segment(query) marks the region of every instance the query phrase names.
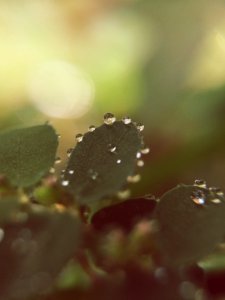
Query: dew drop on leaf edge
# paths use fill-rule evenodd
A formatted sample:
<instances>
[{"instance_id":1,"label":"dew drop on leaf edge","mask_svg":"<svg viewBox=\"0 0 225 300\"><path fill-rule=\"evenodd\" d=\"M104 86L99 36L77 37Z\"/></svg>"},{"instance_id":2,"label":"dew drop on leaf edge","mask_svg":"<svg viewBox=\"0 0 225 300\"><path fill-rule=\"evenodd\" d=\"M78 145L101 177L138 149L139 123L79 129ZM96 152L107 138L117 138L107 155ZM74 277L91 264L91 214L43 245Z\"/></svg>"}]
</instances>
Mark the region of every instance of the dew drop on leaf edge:
<instances>
[{"instance_id":1,"label":"dew drop on leaf edge","mask_svg":"<svg viewBox=\"0 0 225 300\"><path fill-rule=\"evenodd\" d=\"M71 156L73 149L74 148L69 148L67 151L67 157L69 158Z\"/></svg>"},{"instance_id":2,"label":"dew drop on leaf edge","mask_svg":"<svg viewBox=\"0 0 225 300\"><path fill-rule=\"evenodd\" d=\"M89 126L88 131L90 132L94 132L96 128L94 125L90 125L92 126Z\"/></svg>"},{"instance_id":3,"label":"dew drop on leaf edge","mask_svg":"<svg viewBox=\"0 0 225 300\"><path fill-rule=\"evenodd\" d=\"M61 163L61 158L60 157L56 157L55 162L55 164L57 164Z\"/></svg>"},{"instance_id":4,"label":"dew drop on leaf edge","mask_svg":"<svg viewBox=\"0 0 225 300\"><path fill-rule=\"evenodd\" d=\"M107 125L112 125L116 120L115 116L111 113L106 113L104 116L104 123Z\"/></svg>"},{"instance_id":5,"label":"dew drop on leaf edge","mask_svg":"<svg viewBox=\"0 0 225 300\"><path fill-rule=\"evenodd\" d=\"M144 161L142 160L138 160L137 163L138 168L139 167L143 167L144 165Z\"/></svg>"},{"instance_id":6,"label":"dew drop on leaf edge","mask_svg":"<svg viewBox=\"0 0 225 300\"><path fill-rule=\"evenodd\" d=\"M141 153L144 154L148 154L150 151L151 150L147 147L142 149L141 148Z\"/></svg>"},{"instance_id":7,"label":"dew drop on leaf edge","mask_svg":"<svg viewBox=\"0 0 225 300\"><path fill-rule=\"evenodd\" d=\"M126 190L122 190L117 193L117 195L119 199L125 199L129 198L131 193L129 189L124 189Z\"/></svg>"},{"instance_id":8,"label":"dew drop on leaf edge","mask_svg":"<svg viewBox=\"0 0 225 300\"><path fill-rule=\"evenodd\" d=\"M138 159L142 158L141 157L141 152L137 152L136 157Z\"/></svg>"},{"instance_id":9,"label":"dew drop on leaf edge","mask_svg":"<svg viewBox=\"0 0 225 300\"><path fill-rule=\"evenodd\" d=\"M215 204L220 204L222 202L221 199L217 198L213 198L215 199L211 199L210 201Z\"/></svg>"},{"instance_id":10,"label":"dew drop on leaf edge","mask_svg":"<svg viewBox=\"0 0 225 300\"><path fill-rule=\"evenodd\" d=\"M131 122L131 118L127 116L126 116L122 118L122 122L126 125L130 124Z\"/></svg>"},{"instance_id":11,"label":"dew drop on leaf edge","mask_svg":"<svg viewBox=\"0 0 225 300\"><path fill-rule=\"evenodd\" d=\"M82 142L83 138L83 134L77 134L75 138L76 138L76 140L78 143Z\"/></svg>"},{"instance_id":12,"label":"dew drop on leaf edge","mask_svg":"<svg viewBox=\"0 0 225 300\"><path fill-rule=\"evenodd\" d=\"M191 200L196 204L202 206L206 204L206 198L204 194L201 190L196 190L198 191L193 191L191 195Z\"/></svg>"},{"instance_id":13,"label":"dew drop on leaf edge","mask_svg":"<svg viewBox=\"0 0 225 300\"><path fill-rule=\"evenodd\" d=\"M206 181L202 179L196 179L194 182L194 186L201 187L202 188L206 188Z\"/></svg>"},{"instance_id":14,"label":"dew drop on leaf edge","mask_svg":"<svg viewBox=\"0 0 225 300\"><path fill-rule=\"evenodd\" d=\"M216 194L218 196L224 197L224 194L222 190L218 187L211 187L209 188L210 192L212 192Z\"/></svg>"},{"instance_id":15,"label":"dew drop on leaf edge","mask_svg":"<svg viewBox=\"0 0 225 300\"><path fill-rule=\"evenodd\" d=\"M139 174L134 174L136 175L131 175L127 177L127 182L132 183L136 183L140 181L141 177L141 175Z\"/></svg>"},{"instance_id":16,"label":"dew drop on leaf edge","mask_svg":"<svg viewBox=\"0 0 225 300\"><path fill-rule=\"evenodd\" d=\"M141 123L138 123L137 122L136 127L141 133L144 129L144 125Z\"/></svg>"}]
</instances>

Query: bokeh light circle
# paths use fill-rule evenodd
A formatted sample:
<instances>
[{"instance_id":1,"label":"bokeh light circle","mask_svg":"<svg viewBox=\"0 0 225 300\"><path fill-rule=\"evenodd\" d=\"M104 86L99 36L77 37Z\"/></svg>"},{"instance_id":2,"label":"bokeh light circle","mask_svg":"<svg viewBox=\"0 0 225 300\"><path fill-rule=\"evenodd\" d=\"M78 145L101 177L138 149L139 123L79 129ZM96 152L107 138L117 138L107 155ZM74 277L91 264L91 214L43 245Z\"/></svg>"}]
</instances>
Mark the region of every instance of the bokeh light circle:
<instances>
[{"instance_id":1,"label":"bokeh light circle","mask_svg":"<svg viewBox=\"0 0 225 300\"><path fill-rule=\"evenodd\" d=\"M95 91L93 82L87 74L74 65L64 61L48 61L48 62L41 64L32 74L29 81L28 92L29 98L40 111L48 116L58 118L79 118L89 111L93 102Z\"/></svg>"}]
</instances>

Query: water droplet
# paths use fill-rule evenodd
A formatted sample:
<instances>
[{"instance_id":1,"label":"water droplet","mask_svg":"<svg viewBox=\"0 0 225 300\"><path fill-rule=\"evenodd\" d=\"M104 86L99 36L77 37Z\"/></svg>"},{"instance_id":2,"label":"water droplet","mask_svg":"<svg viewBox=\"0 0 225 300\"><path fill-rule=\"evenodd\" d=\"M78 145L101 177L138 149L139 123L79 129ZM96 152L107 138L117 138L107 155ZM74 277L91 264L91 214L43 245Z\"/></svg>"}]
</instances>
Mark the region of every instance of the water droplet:
<instances>
[{"instance_id":1,"label":"water droplet","mask_svg":"<svg viewBox=\"0 0 225 300\"><path fill-rule=\"evenodd\" d=\"M137 163L138 168L139 167L143 167L144 165L144 161L142 160L138 160Z\"/></svg>"},{"instance_id":2,"label":"water droplet","mask_svg":"<svg viewBox=\"0 0 225 300\"><path fill-rule=\"evenodd\" d=\"M144 130L144 125L141 123L137 123L136 126L137 128L140 132Z\"/></svg>"},{"instance_id":3,"label":"water droplet","mask_svg":"<svg viewBox=\"0 0 225 300\"><path fill-rule=\"evenodd\" d=\"M194 191L191 195L191 198L194 203L198 205L204 205L206 201L206 199L204 193L200 190L196 190L198 191Z\"/></svg>"},{"instance_id":4,"label":"water droplet","mask_svg":"<svg viewBox=\"0 0 225 300\"><path fill-rule=\"evenodd\" d=\"M220 204L222 202L221 199L217 198L213 198L215 199L211 199L211 202L216 204Z\"/></svg>"},{"instance_id":5,"label":"water droplet","mask_svg":"<svg viewBox=\"0 0 225 300\"><path fill-rule=\"evenodd\" d=\"M116 163L119 164L123 161L121 159L117 159Z\"/></svg>"},{"instance_id":6,"label":"water droplet","mask_svg":"<svg viewBox=\"0 0 225 300\"><path fill-rule=\"evenodd\" d=\"M130 124L131 122L131 118L127 116L126 116L122 118L122 122L126 125Z\"/></svg>"},{"instance_id":7,"label":"water droplet","mask_svg":"<svg viewBox=\"0 0 225 300\"><path fill-rule=\"evenodd\" d=\"M93 180L96 180L98 177L98 173L92 169L89 169L88 172L89 177Z\"/></svg>"},{"instance_id":8,"label":"water droplet","mask_svg":"<svg viewBox=\"0 0 225 300\"><path fill-rule=\"evenodd\" d=\"M60 139L61 137L61 135L59 134L57 134L57 138Z\"/></svg>"},{"instance_id":9,"label":"water droplet","mask_svg":"<svg viewBox=\"0 0 225 300\"><path fill-rule=\"evenodd\" d=\"M69 180L63 180L61 184L63 185L61 186L68 186L69 184Z\"/></svg>"},{"instance_id":10,"label":"water droplet","mask_svg":"<svg viewBox=\"0 0 225 300\"><path fill-rule=\"evenodd\" d=\"M94 125L93 125L89 126L88 132L89 131L90 132L94 132L96 128Z\"/></svg>"},{"instance_id":11,"label":"water droplet","mask_svg":"<svg viewBox=\"0 0 225 300\"><path fill-rule=\"evenodd\" d=\"M65 173L65 169L61 170L61 174L60 172L61 176L62 177L63 177Z\"/></svg>"},{"instance_id":12,"label":"water droplet","mask_svg":"<svg viewBox=\"0 0 225 300\"><path fill-rule=\"evenodd\" d=\"M141 149L141 153L144 154L148 154L150 152L150 148L146 147L146 148Z\"/></svg>"},{"instance_id":13,"label":"water droplet","mask_svg":"<svg viewBox=\"0 0 225 300\"><path fill-rule=\"evenodd\" d=\"M60 157L56 157L55 162L55 164L57 164L61 163L61 158Z\"/></svg>"},{"instance_id":14,"label":"water droplet","mask_svg":"<svg viewBox=\"0 0 225 300\"><path fill-rule=\"evenodd\" d=\"M131 177L131 175L127 177L127 182L132 183L136 183L140 181L141 177L141 175L140 174L137 174L133 175Z\"/></svg>"},{"instance_id":15,"label":"water droplet","mask_svg":"<svg viewBox=\"0 0 225 300\"><path fill-rule=\"evenodd\" d=\"M194 182L194 186L201 187L202 188L206 188L206 181L201 179L196 179Z\"/></svg>"},{"instance_id":16,"label":"water droplet","mask_svg":"<svg viewBox=\"0 0 225 300\"><path fill-rule=\"evenodd\" d=\"M106 113L104 116L104 123L107 125L112 125L116 120L115 116L111 113Z\"/></svg>"},{"instance_id":17,"label":"water droplet","mask_svg":"<svg viewBox=\"0 0 225 300\"><path fill-rule=\"evenodd\" d=\"M51 167L49 171L49 173L54 174L55 172L55 168L53 167Z\"/></svg>"},{"instance_id":18,"label":"water droplet","mask_svg":"<svg viewBox=\"0 0 225 300\"><path fill-rule=\"evenodd\" d=\"M75 137L78 143L82 142L83 138L83 135L81 134L77 134L76 137Z\"/></svg>"},{"instance_id":19,"label":"water droplet","mask_svg":"<svg viewBox=\"0 0 225 300\"><path fill-rule=\"evenodd\" d=\"M118 198L122 199L126 199L130 197L130 190L128 189L124 189L126 190L122 190L117 193Z\"/></svg>"},{"instance_id":20,"label":"water droplet","mask_svg":"<svg viewBox=\"0 0 225 300\"><path fill-rule=\"evenodd\" d=\"M0 230L0 241L1 243L4 238L4 234L5 235L4 231L1 227Z\"/></svg>"},{"instance_id":21,"label":"water droplet","mask_svg":"<svg viewBox=\"0 0 225 300\"><path fill-rule=\"evenodd\" d=\"M224 194L222 190L221 190L217 192L217 195L223 197L224 197Z\"/></svg>"},{"instance_id":22,"label":"water droplet","mask_svg":"<svg viewBox=\"0 0 225 300\"><path fill-rule=\"evenodd\" d=\"M69 158L71 156L73 149L74 148L69 148L67 151L67 157Z\"/></svg>"},{"instance_id":23,"label":"water droplet","mask_svg":"<svg viewBox=\"0 0 225 300\"><path fill-rule=\"evenodd\" d=\"M214 193L218 196L224 197L224 193L223 192L220 188L216 187L210 187L209 190Z\"/></svg>"},{"instance_id":24,"label":"water droplet","mask_svg":"<svg viewBox=\"0 0 225 300\"><path fill-rule=\"evenodd\" d=\"M107 147L109 152L114 153L116 152L117 148L116 146L112 144L108 144L108 146Z\"/></svg>"},{"instance_id":25,"label":"water droplet","mask_svg":"<svg viewBox=\"0 0 225 300\"><path fill-rule=\"evenodd\" d=\"M137 152L136 157L137 159L141 158L141 152Z\"/></svg>"},{"instance_id":26,"label":"water droplet","mask_svg":"<svg viewBox=\"0 0 225 300\"><path fill-rule=\"evenodd\" d=\"M146 199L157 201L156 196L152 194L148 194L143 197Z\"/></svg>"},{"instance_id":27,"label":"water droplet","mask_svg":"<svg viewBox=\"0 0 225 300\"><path fill-rule=\"evenodd\" d=\"M72 175L73 173L74 175L74 170L69 170L68 173Z\"/></svg>"}]
</instances>

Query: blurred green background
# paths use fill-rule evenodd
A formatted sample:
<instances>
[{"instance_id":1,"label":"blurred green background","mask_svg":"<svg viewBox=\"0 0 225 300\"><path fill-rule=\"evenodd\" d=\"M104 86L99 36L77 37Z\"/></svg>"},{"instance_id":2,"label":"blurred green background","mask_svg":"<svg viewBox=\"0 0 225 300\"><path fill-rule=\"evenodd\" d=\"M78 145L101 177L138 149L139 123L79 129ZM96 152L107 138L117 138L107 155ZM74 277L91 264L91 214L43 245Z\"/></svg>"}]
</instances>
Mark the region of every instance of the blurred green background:
<instances>
[{"instance_id":1,"label":"blurred green background","mask_svg":"<svg viewBox=\"0 0 225 300\"><path fill-rule=\"evenodd\" d=\"M112 112L119 118L127 114L134 120L145 124L144 137L151 151L141 172L143 179L137 186L133 187L133 195L148 193L162 194L166 190L180 182L192 183L195 178L205 178L209 185L225 187L225 46L225 1L191 0L187 1L179 0L166 1L158 0L9 0L1 0L0 5L0 124L1 130L17 126L28 126L49 120L61 135L59 154L65 161L67 148L74 145L75 133L84 133L91 124L99 125L105 112Z\"/></svg>"}]
</instances>

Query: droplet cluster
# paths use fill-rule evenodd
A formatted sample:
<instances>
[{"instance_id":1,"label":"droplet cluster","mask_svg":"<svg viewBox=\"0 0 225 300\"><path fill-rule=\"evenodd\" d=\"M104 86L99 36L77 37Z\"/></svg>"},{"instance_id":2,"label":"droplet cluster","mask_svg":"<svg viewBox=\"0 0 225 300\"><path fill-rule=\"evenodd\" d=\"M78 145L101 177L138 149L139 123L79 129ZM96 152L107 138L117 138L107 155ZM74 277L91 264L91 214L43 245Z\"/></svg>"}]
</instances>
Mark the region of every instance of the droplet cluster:
<instances>
[{"instance_id":1,"label":"droplet cluster","mask_svg":"<svg viewBox=\"0 0 225 300\"><path fill-rule=\"evenodd\" d=\"M118 168L123 165L127 161L123 162L123 157L120 157L120 149L118 144L112 141L106 145L106 151L115 156L115 164L118 165ZM142 148L137 151L135 160L137 167L144 167L144 162L141 156L149 153L150 149L142 144ZM69 186L72 177L69 176L74 174L75 170L71 169L67 169L66 171L64 170L61 171L61 176L62 178L61 185L65 187ZM126 116L121 119L121 122L126 126L135 126L140 133L144 130L144 124L132 122L132 119L128 116ZM113 127L113 125L116 121L114 114L108 112L104 114L104 124L110 127ZM87 177L92 181L99 181L101 178L101 174L98 174L97 170L90 168L87 172ZM137 173L133 173L127 177L127 183L135 183L140 181L141 175ZM118 192L118 198L124 199L129 196L129 190L122 190ZM81 143L85 136L80 133L75 136L77 143ZM93 133L96 129L95 125L90 125L88 129L88 133ZM67 151L67 157L70 158L75 148L69 148ZM57 161L59 164L59 159Z\"/></svg>"},{"instance_id":2,"label":"droplet cluster","mask_svg":"<svg viewBox=\"0 0 225 300\"><path fill-rule=\"evenodd\" d=\"M194 191L191 196L192 201L196 204L199 205L205 205L211 203L215 204L219 204L223 202L224 200L224 194L220 188L216 187L211 187L207 188L207 185L205 180L200 179L196 179L194 182L194 186L198 187L200 189L195 191Z\"/></svg>"}]
</instances>

